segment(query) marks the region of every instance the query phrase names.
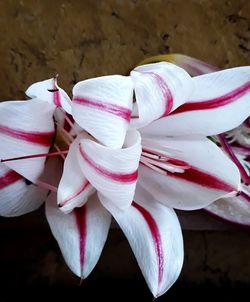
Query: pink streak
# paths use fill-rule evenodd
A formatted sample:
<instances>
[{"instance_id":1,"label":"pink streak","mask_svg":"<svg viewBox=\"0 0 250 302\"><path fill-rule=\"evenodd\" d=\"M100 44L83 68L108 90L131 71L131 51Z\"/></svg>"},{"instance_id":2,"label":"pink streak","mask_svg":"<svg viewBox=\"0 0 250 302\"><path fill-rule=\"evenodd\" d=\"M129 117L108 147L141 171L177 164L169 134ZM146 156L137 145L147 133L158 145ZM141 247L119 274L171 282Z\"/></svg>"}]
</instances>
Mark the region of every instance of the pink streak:
<instances>
[{"instance_id":1,"label":"pink streak","mask_svg":"<svg viewBox=\"0 0 250 302\"><path fill-rule=\"evenodd\" d=\"M165 110L162 116L160 117L164 117L166 116L171 112L173 105L173 97L171 92L169 88L165 82L162 78L161 76L156 73L152 72L148 72L148 74L150 74L155 78L157 83L161 90L163 94L165 102Z\"/></svg>"},{"instance_id":2,"label":"pink streak","mask_svg":"<svg viewBox=\"0 0 250 302\"><path fill-rule=\"evenodd\" d=\"M83 183L81 188L75 193L71 196L66 199L60 204L59 203L59 207L63 207L64 206L73 199L83 192L90 184L88 181L84 181L84 183Z\"/></svg>"},{"instance_id":3,"label":"pink streak","mask_svg":"<svg viewBox=\"0 0 250 302\"><path fill-rule=\"evenodd\" d=\"M53 87L54 85L53 90L54 90L53 93L53 101L56 106L59 107L61 106L61 101L60 94L59 90L57 86L57 78L56 76L53 80Z\"/></svg>"},{"instance_id":4,"label":"pink streak","mask_svg":"<svg viewBox=\"0 0 250 302\"><path fill-rule=\"evenodd\" d=\"M224 182L215 176L209 174L194 167L190 167L192 168L186 170L182 173L167 173L167 176L185 180L190 182L195 183L204 187L230 192L236 191L237 189L232 187L232 186Z\"/></svg>"},{"instance_id":5,"label":"pink streak","mask_svg":"<svg viewBox=\"0 0 250 302\"><path fill-rule=\"evenodd\" d=\"M244 192L242 191L239 196L239 198L241 198L248 202L249 204L250 202L250 196Z\"/></svg>"},{"instance_id":6,"label":"pink streak","mask_svg":"<svg viewBox=\"0 0 250 302\"><path fill-rule=\"evenodd\" d=\"M188 102L179 107L174 111L170 114L176 114L184 112L199 110L213 109L216 108L227 105L236 101L250 91L250 81L248 81L248 82L226 94L222 96L212 99L204 101L194 102Z\"/></svg>"},{"instance_id":7,"label":"pink streak","mask_svg":"<svg viewBox=\"0 0 250 302\"><path fill-rule=\"evenodd\" d=\"M168 177L172 177L182 179L191 182L195 183L202 186L214 189L223 190L221 191L231 192L236 190L236 188L234 188L215 176L209 174L190 165L184 161L173 158L167 158L166 155L143 148L143 152L144 151L153 155L157 155L162 156L166 158L166 163L168 163L179 166L179 167L184 169L186 170L182 173L171 173L167 170L166 173ZM162 167L157 166L157 160L155 166L162 171L166 171ZM146 165L144 163L140 162L140 164Z\"/></svg>"},{"instance_id":8,"label":"pink streak","mask_svg":"<svg viewBox=\"0 0 250 302\"><path fill-rule=\"evenodd\" d=\"M140 205L133 201L132 206L138 210L145 220L150 230L153 240L155 248L155 251L157 255L158 269L158 287L159 287L163 277L164 265L164 257L163 253L162 244L160 233L156 222L150 213L144 208Z\"/></svg>"},{"instance_id":9,"label":"pink streak","mask_svg":"<svg viewBox=\"0 0 250 302\"><path fill-rule=\"evenodd\" d=\"M85 258L86 239L87 233L86 209L86 205L83 206L79 208L75 208L73 213L75 214L76 224L78 229L79 235L79 246L80 262L81 274L82 274Z\"/></svg>"},{"instance_id":10,"label":"pink streak","mask_svg":"<svg viewBox=\"0 0 250 302\"><path fill-rule=\"evenodd\" d=\"M54 131L52 132L31 132L19 130L7 127L7 126L0 125L0 133L6 135L10 136L14 138L29 142L30 143L37 144L43 146L49 147L51 144L53 140L54 135Z\"/></svg>"},{"instance_id":11,"label":"pink streak","mask_svg":"<svg viewBox=\"0 0 250 302\"><path fill-rule=\"evenodd\" d=\"M8 171L5 175L1 176L0 177L0 189L2 189L10 185L11 185L20 180L24 178L19 174L12 170Z\"/></svg>"},{"instance_id":12,"label":"pink streak","mask_svg":"<svg viewBox=\"0 0 250 302\"><path fill-rule=\"evenodd\" d=\"M92 107L99 110L104 111L111 114L121 118L127 121L128 122L130 121L131 113L132 111L129 109L118 105L106 103L103 103L99 101L86 99L81 97L74 97L73 102L77 103L80 105L86 106L88 107Z\"/></svg>"},{"instance_id":13,"label":"pink streak","mask_svg":"<svg viewBox=\"0 0 250 302\"><path fill-rule=\"evenodd\" d=\"M56 106L59 107L61 106L60 94L59 90L55 90L53 93L53 101Z\"/></svg>"},{"instance_id":14,"label":"pink streak","mask_svg":"<svg viewBox=\"0 0 250 302\"><path fill-rule=\"evenodd\" d=\"M227 154L228 154L231 159L235 164L238 168L241 175L241 178L244 183L248 185L250 184L250 175L249 177L244 167L240 162L237 157L234 153L231 147L228 143L226 139L224 134L219 134L218 137L222 147Z\"/></svg>"},{"instance_id":15,"label":"pink streak","mask_svg":"<svg viewBox=\"0 0 250 302\"><path fill-rule=\"evenodd\" d=\"M56 156L64 154L67 154L68 152L68 150L63 150L65 151L51 152L49 153L35 154L23 156L10 158L4 159L0 159L0 162L5 162L19 160L34 158L45 157Z\"/></svg>"},{"instance_id":16,"label":"pink streak","mask_svg":"<svg viewBox=\"0 0 250 302\"><path fill-rule=\"evenodd\" d=\"M136 181L138 177L138 172L137 170L131 173L116 173L109 170L99 165L92 160L83 149L81 145L79 148L80 149L80 153L83 159L93 168L99 173L106 177L118 182L125 183L132 183Z\"/></svg>"}]
</instances>

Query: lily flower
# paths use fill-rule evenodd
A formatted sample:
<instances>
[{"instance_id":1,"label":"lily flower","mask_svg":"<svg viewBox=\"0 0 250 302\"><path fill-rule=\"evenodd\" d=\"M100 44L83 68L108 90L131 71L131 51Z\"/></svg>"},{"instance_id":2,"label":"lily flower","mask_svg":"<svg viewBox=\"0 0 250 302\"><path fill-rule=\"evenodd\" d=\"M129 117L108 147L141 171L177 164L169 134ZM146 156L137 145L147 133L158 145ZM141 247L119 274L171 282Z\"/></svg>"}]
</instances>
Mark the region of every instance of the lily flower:
<instances>
[{"instance_id":1,"label":"lily flower","mask_svg":"<svg viewBox=\"0 0 250 302\"><path fill-rule=\"evenodd\" d=\"M249 118L247 118L240 126L232 130L219 135L210 137L228 156L235 164L239 170L241 177L241 187L236 197L222 198L217 200L206 208L205 211L214 217L225 222L233 223L233 224L245 227L249 227L250 223L250 179L249 172L250 168L249 163L250 146L249 135L250 132L249 127ZM184 55L176 54L171 54L167 55L161 55L149 58L140 63L142 64L159 61L167 61L175 64L183 68L192 76L211 73L219 69L217 67L202 61ZM238 101L243 95L248 96L249 86L249 81L246 81L244 85L237 90L232 91L231 94L224 96L224 102L230 101ZM248 107L246 107L246 115L248 112ZM242 68L243 72L247 68Z\"/></svg>"},{"instance_id":2,"label":"lily flower","mask_svg":"<svg viewBox=\"0 0 250 302\"><path fill-rule=\"evenodd\" d=\"M130 74L134 80L137 100L135 105L139 115L131 120L131 126L146 125L140 131L142 138L142 155L138 183L158 201L168 206L179 209L188 210L203 208L222 196L234 196L240 189L240 177L238 169L216 145L205 137L218 134L236 127L248 117L250 112L249 94L250 90L249 79L250 67L241 67L212 73L191 78L186 77L186 86L182 75L184 71L176 65L174 74L176 78L170 79L165 77L172 73L167 70L175 68L169 63L157 63L138 67ZM159 112L159 103L164 104L172 103L173 110L166 116ZM148 116L155 116L155 120L150 123L146 122L145 112L148 112ZM180 104L179 95L184 98L182 106L175 106L175 100ZM175 80L180 75L182 86ZM157 90L157 101L152 101ZM182 93L182 88L186 90L186 94ZM172 83L177 83L175 87ZM191 87L188 91L187 86ZM144 115L140 115L142 111Z\"/></svg>"},{"instance_id":3,"label":"lily flower","mask_svg":"<svg viewBox=\"0 0 250 302\"><path fill-rule=\"evenodd\" d=\"M107 236L107 232L110 222L110 213L115 218L127 237L146 280L154 296L162 295L174 282L178 276L182 267L183 255L182 237L178 221L172 208L185 209L197 209L209 204L220 197L235 195L239 189L240 178L237 168L217 146L199 132L191 135L181 135L176 125L176 133L168 133L169 127L156 128L155 123L168 122L179 108L185 105L191 98L200 100L199 90L203 91L204 105L209 100L204 99L210 87L205 85L208 79L192 78L182 69L170 64L162 63L136 68L126 80L134 83L135 101L129 128L138 128L142 137L142 149L139 168L139 175L133 205L124 210L131 202L133 194L129 194L128 202L124 203L121 194L126 190L115 189L115 182L108 193L109 185L103 185L103 176L114 175L114 166L119 168L113 155L122 151L116 137L119 133L114 126L117 122L128 131L128 116L129 103L116 105L113 90L106 88L111 84L106 77L79 82L73 90L72 114L80 126L101 141L102 145L90 138L80 137L71 148L65 162L63 175L58 190L58 202L63 212L71 212L64 216L52 203L47 203L47 216L53 233L69 266L79 276L86 279L99 257ZM219 89L223 75L215 73L210 80L214 87L214 98L220 98ZM228 109L228 105L218 101L215 111L219 114ZM91 238L96 232L98 227L98 248L91 253L93 248ZM244 112L241 107L245 106L246 100L236 108L242 115L240 119L244 119ZM219 134L221 126L219 120L215 126L210 122L215 129L211 131ZM95 202L96 214L88 213L88 207ZM103 122L102 116L107 120L108 131L98 124ZM227 125L228 130L240 121L230 120ZM205 105L201 110L203 115L212 114ZM80 151L82 144L86 144L83 149L88 154L83 156ZM113 139L105 138L112 132ZM93 195L93 186L99 192ZM199 131L204 121L200 120ZM76 180L73 184L72 179L77 175ZM183 128L181 117L179 125ZM127 169L131 160L127 160ZM171 248L165 244L171 242ZM105 95L109 90L109 98ZM104 155L107 149L109 155ZM104 187L107 194L103 194Z\"/></svg>"},{"instance_id":4,"label":"lily flower","mask_svg":"<svg viewBox=\"0 0 250 302\"><path fill-rule=\"evenodd\" d=\"M250 164L249 160L250 148L250 142L249 138L250 132L248 119L242 125L235 129L226 133L213 138L218 145L227 153L229 157L237 166L240 172L241 176L242 186L241 191L237 196L229 198L223 198L216 201L205 209L211 215L220 220L238 225L245 227L250 227Z\"/></svg>"},{"instance_id":5,"label":"lily flower","mask_svg":"<svg viewBox=\"0 0 250 302\"><path fill-rule=\"evenodd\" d=\"M239 191L240 179L239 171L233 162L213 143L206 136L220 133L238 126L249 115L248 88L249 68L240 68L192 78L183 69L172 64L160 63L137 67L128 77L116 76L101 77L80 82L73 88L73 100L66 112L71 114L77 125L65 114L64 118L70 126L67 131L63 125L59 130L67 136L69 149L64 164L64 168L57 192L58 207L55 202L55 194L51 194L46 203L46 215L53 233L71 270L81 278L86 278L98 260L107 237L112 215L126 235L148 285L155 297L162 295L176 280L181 270L183 259L183 246L180 226L173 208L192 210L206 206L221 197L234 195ZM52 108L51 116L55 115L55 108L61 105L66 108L63 101L58 102L53 95L55 88L48 96L50 101L44 102L43 92L48 88L38 83L29 90L29 95L43 99L43 103ZM229 119L223 119L223 114L229 114ZM30 156L29 160L38 157Z\"/></svg>"},{"instance_id":6,"label":"lily flower","mask_svg":"<svg viewBox=\"0 0 250 302\"><path fill-rule=\"evenodd\" d=\"M33 99L22 101L9 101L0 103L0 137L1 141L0 160L0 214L3 216L15 216L24 214L37 209L45 200L48 192L53 186L48 186L39 180L44 171L46 161L46 157L50 155L49 152L53 145L56 133L54 118L56 108L62 104L64 109L70 111L70 100L64 91L57 85L56 77L42 82L36 83L29 87L25 93ZM43 85L43 92L42 94L38 88Z\"/></svg>"},{"instance_id":7,"label":"lily flower","mask_svg":"<svg viewBox=\"0 0 250 302\"><path fill-rule=\"evenodd\" d=\"M127 237L150 289L155 297L164 293L176 280L180 272L183 261L183 246L181 230L175 212L156 202L153 196L145 195L141 189L136 187L138 165L142 153L140 133L134 130L128 130L130 117L132 111L133 83L131 78L126 77L127 87L120 93L117 88L121 78L115 77L103 77L80 82L73 89L73 97L72 114L82 128L92 134L90 135L83 131L79 134L69 148L69 152L65 160L63 174L59 184L57 197L59 208L55 206L54 197L46 202L46 215L52 231L57 240L66 261L73 272L83 279L87 277L97 262L105 243L112 216L116 219ZM127 96L127 101L120 101ZM120 149L121 141L123 145Z\"/></svg>"}]
</instances>

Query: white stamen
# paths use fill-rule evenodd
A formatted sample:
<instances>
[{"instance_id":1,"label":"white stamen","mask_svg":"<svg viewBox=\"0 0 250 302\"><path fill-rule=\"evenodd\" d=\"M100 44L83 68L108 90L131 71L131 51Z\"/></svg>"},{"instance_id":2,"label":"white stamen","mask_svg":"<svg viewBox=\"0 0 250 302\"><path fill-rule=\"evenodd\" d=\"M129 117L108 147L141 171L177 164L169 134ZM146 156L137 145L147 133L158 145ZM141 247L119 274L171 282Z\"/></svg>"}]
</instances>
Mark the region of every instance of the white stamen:
<instances>
[{"instance_id":1,"label":"white stamen","mask_svg":"<svg viewBox=\"0 0 250 302\"><path fill-rule=\"evenodd\" d=\"M36 185L42 188L47 189L56 193L57 193L57 190L58 188L54 186L44 182L40 180L39 179L36 183Z\"/></svg>"}]
</instances>

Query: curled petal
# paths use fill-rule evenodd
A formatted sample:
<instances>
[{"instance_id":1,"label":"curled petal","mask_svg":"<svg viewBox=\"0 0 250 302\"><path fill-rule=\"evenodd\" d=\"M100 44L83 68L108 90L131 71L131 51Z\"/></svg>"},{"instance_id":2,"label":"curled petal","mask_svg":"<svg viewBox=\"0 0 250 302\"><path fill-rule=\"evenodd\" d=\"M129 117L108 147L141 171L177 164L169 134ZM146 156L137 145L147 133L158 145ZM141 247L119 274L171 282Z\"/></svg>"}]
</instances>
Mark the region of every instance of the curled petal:
<instances>
[{"instance_id":1,"label":"curled petal","mask_svg":"<svg viewBox=\"0 0 250 302\"><path fill-rule=\"evenodd\" d=\"M19 216L30 212L35 210L40 207L47 197L48 191L43 189L39 188L33 184L24 179L21 175L10 169L4 164L0 164L0 216L11 217Z\"/></svg>"},{"instance_id":2,"label":"curled petal","mask_svg":"<svg viewBox=\"0 0 250 302\"><path fill-rule=\"evenodd\" d=\"M173 210L162 205L156 202L152 196L139 187L136 191L135 202L125 211L121 211L116 208L110 209L112 214L125 234L134 253L141 270L148 285L154 296L157 297L163 294L169 289L179 276L183 262L183 245L181 229L177 217Z\"/></svg>"},{"instance_id":3,"label":"curled petal","mask_svg":"<svg viewBox=\"0 0 250 302\"><path fill-rule=\"evenodd\" d=\"M131 72L131 77L134 83L135 89L136 101L135 106L137 106L138 113L138 117L132 118L131 123L133 127L142 127L159 118L167 115L185 102L189 98L193 88L192 80L185 70L175 65L164 62L155 64L151 64L138 67Z\"/></svg>"},{"instance_id":4,"label":"curled petal","mask_svg":"<svg viewBox=\"0 0 250 302\"><path fill-rule=\"evenodd\" d=\"M160 202L170 207L185 210L195 210L209 205L217 199L222 197L235 195L239 191L240 183L240 177L238 169L234 164L216 145L206 138L191 137L187 138L171 138L151 139L143 138L142 143L144 148L155 150L155 152L167 157L166 164L170 165L170 168L165 169L163 165L159 166L158 161L155 165L157 169L153 169L144 164L140 165L139 172L139 183L145 190L149 192ZM180 169L175 171L171 169L173 165Z\"/></svg>"},{"instance_id":5,"label":"curled petal","mask_svg":"<svg viewBox=\"0 0 250 302\"><path fill-rule=\"evenodd\" d=\"M1 160L23 156L47 153L51 146L54 136L53 108L50 104L46 104L42 101L38 99L33 99L29 101L16 101L2 102L0 105L0 138L1 142L0 155ZM35 182L43 170L46 157L38 157L36 158L32 158L20 160L16 160L5 162L7 166L31 181Z\"/></svg>"},{"instance_id":6,"label":"curled petal","mask_svg":"<svg viewBox=\"0 0 250 302\"><path fill-rule=\"evenodd\" d=\"M38 98L51 104L57 107L62 107L67 113L71 113L71 101L69 97L65 91L58 86L57 81L57 77L34 83L26 90L26 95L30 97L31 98Z\"/></svg>"},{"instance_id":7,"label":"curled petal","mask_svg":"<svg viewBox=\"0 0 250 302\"><path fill-rule=\"evenodd\" d=\"M102 206L98 200L97 196L93 195L87 203L83 207L74 209L71 213L67 214L62 213L54 202L49 199L46 203L46 215L52 232L58 243L65 260L70 269L78 276L85 279L90 273L96 264L99 258L106 240L111 221L111 216Z\"/></svg>"},{"instance_id":8,"label":"curled petal","mask_svg":"<svg viewBox=\"0 0 250 302\"><path fill-rule=\"evenodd\" d=\"M102 143L107 146L115 148L119 148L123 145L127 129L129 125L132 107L133 85L130 77L115 75L113 76L106 76L83 81L76 84L73 89L73 102L72 113L74 118L79 125Z\"/></svg>"},{"instance_id":9,"label":"curled petal","mask_svg":"<svg viewBox=\"0 0 250 302\"><path fill-rule=\"evenodd\" d=\"M99 144L89 139L83 139L80 141L79 156L79 161L82 171L91 184L98 190L100 199L106 207L106 202L111 202L120 208L124 209L130 205L133 199L138 173L137 171L141 152L140 135L137 131L128 131L125 141L124 147L121 149L112 149Z\"/></svg>"},{"instance_id":10,"label":"curled petal","mask_svg":"<svg viewBox=\"0 0 250 302\"><path fill-rule=\"evenodd\" d=\"M145 133L161 135L203 135L207 136L222 133L234 128L241 124L250 114L250 104L249 100L250 94L250 67L238 67L195 77L193 79L196 88L185 104L177 108L172 114L153 123L143 130Z\"/></svg>"},{"instance_id":11,"label":"curled petal","mask_svg":"<svg viewBox=\"0 0 250 302\"><path fill-rule=\"evenodd\" d=\"M205 209L206 211L207 212L216 218L220 220L238 225L249 227L250 227L250 197L249 188L247 192L247 190L243 190L239 196L234 197L230 198L226 198L220 199L216 201L210 205ZM246 185L245 188L247 188Z\"/></svg>"},{"instance_id":12,"label":"curled petal","mask_svg":"<svg viewBox=\"0 0 250 302\"><path fill-rule=\"evenodd\" d=\"M79 164L77 154L79 151L79 143L81 136L78 136L75 140L71 145L68 154L64 163L64 167L62 177L59 184L58 190L57 201L60 208L63 212L68 213L76 207L80 207L86 203L90 195L92 195L95 191L93 187L89 182L82 171L80 167L80 162Z\"/></svg>"},{"instance_id":13,"label":"curled petal","mask_svg":"<svg viewBox=\"0 0 250 302\"><path fill-rule=\"evenodd\" d=\"M196 76L216 71L220 70L215 66L195 58L188 56L180 54L167 54L165 55L159 55L147 58L140 63L140 65L165 61L175 64L187 71L191 76Z\"/></svg>"}]
</instances>

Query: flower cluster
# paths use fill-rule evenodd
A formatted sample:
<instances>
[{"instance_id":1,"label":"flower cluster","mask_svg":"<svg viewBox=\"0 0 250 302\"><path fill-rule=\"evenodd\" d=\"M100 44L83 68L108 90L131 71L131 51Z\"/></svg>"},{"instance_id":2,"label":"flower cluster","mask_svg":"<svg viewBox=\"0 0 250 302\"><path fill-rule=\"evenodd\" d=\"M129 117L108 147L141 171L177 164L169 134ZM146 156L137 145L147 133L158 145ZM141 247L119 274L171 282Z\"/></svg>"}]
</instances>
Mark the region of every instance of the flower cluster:
<instances>
[{"instance_id":1,"label":"flower cluster","mask_svg":"<svg viewBox=\"0 0 250 302\"><path fill-rule=\"evenodd\" d=\"M162 295L176 280L181 270L183 261L183 245L180 225L173 209L192 210L206 207L213 212L212 203L221 198L233 198L242 190L240 173L236 164L207 136L214 136L238 127L250 115L250 67L241 67L192 77L183 69L175 64L162 62L136 67L128 76L114 75L95 78L79 82L73 88L72 99L58 86L55 78L32 84L26 92L30 100L0 102L0 137L1 141L0 158L0 215L9 217L23 214L35 210L46 200L46 215L53 234L70 269L79 277L86 278L97 263L106 240L112 217L116 220L128 239L148 286L155 297ZM241 144L235 146L244 162Z\"/></svg>"}]
</instances>

